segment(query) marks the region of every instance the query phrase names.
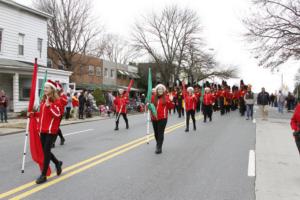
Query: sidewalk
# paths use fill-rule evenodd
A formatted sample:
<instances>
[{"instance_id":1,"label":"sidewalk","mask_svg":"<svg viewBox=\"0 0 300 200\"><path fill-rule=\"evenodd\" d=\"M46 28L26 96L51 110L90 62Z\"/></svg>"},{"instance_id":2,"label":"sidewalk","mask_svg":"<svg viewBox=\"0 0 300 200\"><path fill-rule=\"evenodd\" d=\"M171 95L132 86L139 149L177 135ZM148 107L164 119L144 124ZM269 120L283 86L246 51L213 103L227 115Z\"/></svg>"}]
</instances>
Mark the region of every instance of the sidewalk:
<instances>
[{"instance_id":1,"label":"sidewalk","mask_svg":"<svg viewBox=\"0 0 300 200\"><path fill-rule=\"evenodd\" d=\"M7 122L9 123L0 123L0 136L24 132L26 127L27 119L12 119ZM68 120L63 119L61 124L62 126L72 124L82 123L87 122L100 120L109 119L109 117L95 116L96 117L88 118L87 118L83 120L76 120L72 119Z\"/></svg>"},{"instance_id":2,"label":"sidewalk","mask_svg":"<svg viewBox=\"0 0 300 200\"><path fill-rule=\"evenodd\" d=\"M255 191L257 200L300 200L300 192L299 188L300 184L300 157L292 135L292 131L289 124L292 113L279 114L274 108L270 108L269 113L269 121L262 121L259 117L259 111L255 114L258 116L256 130L256 184Z\"/></svg>"}]
</instances>

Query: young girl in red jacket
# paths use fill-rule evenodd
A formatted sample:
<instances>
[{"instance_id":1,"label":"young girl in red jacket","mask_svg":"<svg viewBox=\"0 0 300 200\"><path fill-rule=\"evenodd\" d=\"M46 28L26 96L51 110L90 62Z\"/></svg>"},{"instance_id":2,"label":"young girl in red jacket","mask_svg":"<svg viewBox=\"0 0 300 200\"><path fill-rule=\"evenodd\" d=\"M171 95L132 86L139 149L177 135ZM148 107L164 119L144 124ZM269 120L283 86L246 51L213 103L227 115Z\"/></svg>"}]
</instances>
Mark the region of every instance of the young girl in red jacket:
<instances>
[{"instance_id":1,"label":"young girl in red jacket","mask_svg":"<svg viewBox=\"0 0 300 200\"><path fill-rule=\"evenodd\" d=\"M152 97L152 102L156 108L157 115L155 117L152 113L151 115L152 123L154 131L156 142L157 144L155 153L158 154L162 153L162 147L164 139L164 134L165 128L167 124L168 114L168 110L174 106L173 104L166 93L166 88L163 84L158 84L155 88L155 93Z\"/></svg>"},{"instance_id":2,"label":"young girl in red jacket","mask_svg":"<svg viewBox=\"0 0 300 200\"><path fill-rule=\"evenodd\" d=\"M55 164L58 177L62 172L62 166L63 162L58 160L51 152L51 148L54 141L55 141L60 123L61 114L60 109L60 102L59 97L56 91L56 84L50 80L45 83L44 92L44 96L41 102L40 107L40 112L34 115L38 117L40 137L44 155L44 163L42 173L36 181L37 185L46 182L47 180L46 174L51 160Z\"/></svg>"},{"instance_id":3,"label":"young girl in red jacket","mask_svg":"<svg viewBox=\"0 0 300 200\"><path fill-rule=\"evenodd\" d=\"M192 87L188 87L186 91L185 87L185 83L183 81L183 92L185 104L186 114L186 128L185 132L189 132L189 125L190 118L191 116L193 122L193 126L194 132L196 129L196 125L195 114L197 106L197 98L195 94L194 93L194 88Z\"/></svg>"},{"instance_id":4,"label":"young girl in red jacket","mask_svg":"<svg viewBox=\"0 0 300 200\"><path fill-rule=\"evenodd\" d=\"M203 97L203 110L204 118L204 122L206 122L207 118L208 117L211 122L212 120L212 114L213 112L212 107L214 102L214 98L210 91L210 88L206 87L208 88L205 88L205 93Z\"/></svg>"},{"instance_id":5,"label":"young girl in red jacket","mask_svg":"<svg viewBox=\"0 0 300 200\"><path fill-rule=\"evenodd\" d=\"M300 155L300 105L298 102L297 108L296 106L295 111L291 119L291 127L294 132L294 135L295 141Z\"/></svg>"},{"instance_id":6,"label":"young girl in red jacket","mask_svg":"<svg viewBox=\"0 0 300 200\"><path fill-rule=\"evenodd\" d=\"M127 105L129 102L128 97L125 93L123 89L120 89L119 92L119 96L116 97L114 101L114 105L116 109L116 126L114 130L119 130L118 124L119 126L119 121L120 115L122 115L124 120L125 120L126 125L126 129L129 129L129 127L127 115Z\"/></svg>"}]
</instances>

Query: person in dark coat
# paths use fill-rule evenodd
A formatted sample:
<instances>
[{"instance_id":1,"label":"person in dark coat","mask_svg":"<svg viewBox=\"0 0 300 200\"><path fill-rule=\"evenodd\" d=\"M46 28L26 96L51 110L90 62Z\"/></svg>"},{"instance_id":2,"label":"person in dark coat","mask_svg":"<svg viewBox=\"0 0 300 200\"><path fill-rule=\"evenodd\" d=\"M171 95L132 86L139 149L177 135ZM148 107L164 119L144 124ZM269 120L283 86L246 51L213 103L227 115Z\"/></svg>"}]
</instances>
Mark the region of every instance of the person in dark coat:
<instances>
[{"instance_id":1,"label":"person in dark coat","mask_svg":"<svg viewBox=\"0 0 300 200\"><path fill-rule=\"evenodd\" d=\"M80 95L79 98L79 119L85 119L83 118L84 112L84 107L86 104L86 99L84 95L85 91L86 90L83 90Z\"/></svg>"}]
</instances>

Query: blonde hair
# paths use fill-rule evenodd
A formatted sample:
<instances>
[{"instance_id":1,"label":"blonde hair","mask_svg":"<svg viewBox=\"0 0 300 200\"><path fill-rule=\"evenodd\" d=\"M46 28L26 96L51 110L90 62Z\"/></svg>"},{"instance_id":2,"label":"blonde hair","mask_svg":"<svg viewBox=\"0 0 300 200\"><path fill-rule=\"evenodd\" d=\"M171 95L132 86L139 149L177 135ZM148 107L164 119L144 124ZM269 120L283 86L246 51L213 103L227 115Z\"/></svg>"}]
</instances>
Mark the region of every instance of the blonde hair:
<instances>
[{"instance_id":1,"label":"blonde hair","mask_svg":"<svg viewBox=\"0 0 300 200\"><path fill-rule=\"evenodd\" d=\"M54 102L55 100L59 99L58 93L57 93L56 89L55 89L51 87L50 86L51 90L51 93L50 91L49 98L50 102ZM43 95L42 101L46 101L47 97L48 96L44 94L44 97Z\"/></svg>"}]
</instances>

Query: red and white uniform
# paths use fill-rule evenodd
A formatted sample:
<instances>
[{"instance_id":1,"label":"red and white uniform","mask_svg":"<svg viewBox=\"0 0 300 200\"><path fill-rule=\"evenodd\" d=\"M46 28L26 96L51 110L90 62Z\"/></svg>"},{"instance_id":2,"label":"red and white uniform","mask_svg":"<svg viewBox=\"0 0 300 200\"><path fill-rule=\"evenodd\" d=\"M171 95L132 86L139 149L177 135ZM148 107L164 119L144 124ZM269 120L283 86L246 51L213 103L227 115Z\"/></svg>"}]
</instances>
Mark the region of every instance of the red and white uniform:
<instances>
[{"instance_id":1,"label":"red and white uniform","mask_svg":"<svg viewBox=\"0 0 300 200\"><path fill-rule=\"evenodd\" d=\"M67 96L66 95L62 93L60 97L59 96L60 104L60 111L62 116L64 114L65 106L66 106L68 102L67 101Z\"/></svg>"},{"instance_id":2,"label":"red and white uniform","mask_svg":"<svg viewBox=\"0 0 300 200\"><path fill-rule=\"evenodd\" d=\"M186 92L184 92L184 96L185 106L186 111L195 110L196 110L197 104L197 96L195 94L191 95L190 95Z\"/></svg>"},{"instance_id":3,"label":"red and white uniform","mask_svg":"<svg viewBox=\"0 0 300 200\"><path fill-rule=\"evenodd\" d=\"M296 131L300 131L300 104L298 104L295 109L295 111L291 119L290 125L291 125L292 130Z\"/></svg>"},{"instance_id":4,"label":"red and white uniform","mask_svg":"<svg viewBox=\"0 0 300 200\"><path fill-rule=\"evenodd\" d=\"M156 103L155 97L153 94L151 102L155 105L157 114L157 117L151 115L151 119L155 121L166 119L168 118L168 110L173 108L174 106L174 104L172 103L167 95L164 95L156 100L158 101Z\"/></svg>"},{"instance_id":5,"label":"red and white uniform","mask_svg":"<svg viewBox=\"0 0 300 200\"><path fill-rule=\"evenodd\" d=\"M212 94L211 93L208 93L204 94L203 100L203 104L207 106L212 105L214 102L214 98Z\"/></svg>"},{"instance_id":6,"label":"red and white uniform","mask_svg":"<svg viewBox=\"0 0 300 200\"><path fill-rule=\"evenodd\" d=\"M45 101L42 101L40 107L40 111L39 113L35 113L35 116L39 116L38 125L40 133L55 134L57 134L58 128L59 128L61 115L62 115L60 111L60 101L59 99L47 106L46 105Z\"/></svg>"},{"instance_id":7,"label":"red and white uniform","mask_svg":"<svg viewBox=\"0 0 300 200\"><path fill-rule=\"evenodd\" d=\"M117 114L118 112L126 114L127 112L127 105L129 102L128 98L125 94L124 96L117 96L114 101L114 103L116 110ZM121 112L120 111L121 109Z\"/></svg>"}]
</instances>

